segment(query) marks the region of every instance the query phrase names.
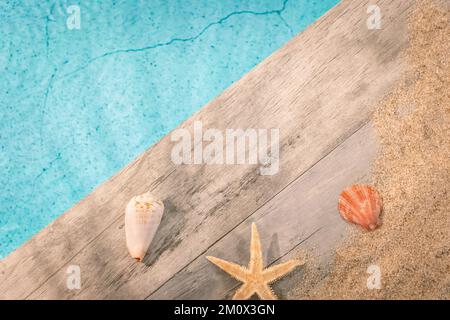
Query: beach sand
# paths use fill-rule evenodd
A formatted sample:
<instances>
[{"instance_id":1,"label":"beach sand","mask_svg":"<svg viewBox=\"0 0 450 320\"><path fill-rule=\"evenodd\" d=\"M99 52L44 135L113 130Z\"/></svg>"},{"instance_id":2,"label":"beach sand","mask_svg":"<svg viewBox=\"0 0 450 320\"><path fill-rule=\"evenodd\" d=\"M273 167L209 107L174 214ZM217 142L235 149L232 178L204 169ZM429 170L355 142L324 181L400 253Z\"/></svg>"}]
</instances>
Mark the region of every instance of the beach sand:
<instances>
[{"instance_id":1,"label":"beach sand","mask_svg":"<svg viewBox=\"0 0 450 320\"><path fill-rule=\"evenodd\" d=\"M377 133L380 147L378 156L373 165L373 182L383 197L382 227L373 232L364 232L354 226L348 226L353 231L337 248L334 261L330 269L326 272L311 260L302 282L298 284L289 299L450 299L450 84L450 9L448 3L428 0L418 2L409 20L409 31L410 45L406 55L408 70L396 88L379 106L373 117L373 124ZM366 283L370 276L367 272L369 265L379 266L382 288L369 290Z\"/></svg>"}]
</instances>

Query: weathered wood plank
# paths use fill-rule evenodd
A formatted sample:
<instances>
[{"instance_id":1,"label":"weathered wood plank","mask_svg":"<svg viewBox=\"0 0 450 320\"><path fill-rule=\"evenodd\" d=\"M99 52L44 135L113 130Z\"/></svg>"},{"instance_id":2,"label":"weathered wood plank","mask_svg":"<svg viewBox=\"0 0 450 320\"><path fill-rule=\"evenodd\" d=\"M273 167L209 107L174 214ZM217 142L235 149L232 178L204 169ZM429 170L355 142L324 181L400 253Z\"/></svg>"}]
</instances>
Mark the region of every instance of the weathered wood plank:
<instances>
[{"instance_id":1,"label":"weathered wood plank","mask_svg":"<svg viewBox=\"0 0 450 320\"><path fill-rule=\"evenodd\" d=\"M260 176L256 166L174 166L170 160L171 142L167 136L113 178L98 188L89 196L22 247L0 263L0 298L133 298L142 299L147 297L281 191L287 185L304 173L358 129L370 117L373 104L385 94L399 77L404 66L400 54L407 42L405 16L413 1L379 1L384 17L382 30L367 30L366 24L368 0L341 3L309 28L263 62L180 126L192 130L192 122L200 120L205 128L280 128L280 172L273 176ZM123 211L127 202L131 197L149 189L164 201L167 209L155 239L143 264L137 264L129 258L125 247L123 227ZM70 265L80 265L82 274L82 287L80 291L66 289L66 268Z\"/></svg>"},{"instance_id":2,"label":"weathered wood plank","mask_svg":"<svg viewBox=\"0 0 450 320\"><path fill-rule=\"evenodd\" d=\"M21 247L0 262L0 298L7 299L23 299L37 288L83 248L92 241L122 215L123 210L119 209L128 199L130 181L138 181L133 191L141 193L152 189L173 172L175 166L170 162L161 160L171 150L164 150L165 146L159 143L154 146L84 199L56 220ZM150 153L158 165L145 160ZM140 170L145 174L138 174ZM100 210L103 214L98 214Z\"/></svg>"},{"instance_id":3,"label":"weathered wood plank","mask_svg":"<svg viewBox=\"0 0 450 320\"><path fill-rule=\"evenodd\" d=\"M347 224L341 219L337 210L337 200L342 189L351 184L361 182L370 182L370 166L376 154L377 145L371 125L367 124L328 155L277 195L186 267L147 298L154 299L221 299L228 298L240 283L204 259L207 254L243 265L247 265L249 258L249 246L252 221L257 224L264 252L265 265L270 265L276 260L291 252L294 248L299 247L314 251L314 255L327 260L331 255L336 242L345 234ZM321 263L320 258L313 263Z\"/></svg>"}]
</instances>

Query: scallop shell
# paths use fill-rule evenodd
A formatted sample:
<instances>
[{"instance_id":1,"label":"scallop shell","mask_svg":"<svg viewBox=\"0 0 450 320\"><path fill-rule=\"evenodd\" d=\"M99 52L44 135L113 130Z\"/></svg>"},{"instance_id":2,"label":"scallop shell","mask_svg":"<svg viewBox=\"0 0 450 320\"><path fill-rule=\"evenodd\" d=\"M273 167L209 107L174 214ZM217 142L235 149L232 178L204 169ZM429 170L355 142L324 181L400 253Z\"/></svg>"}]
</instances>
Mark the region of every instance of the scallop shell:
<instances>
[{"instance_id":1,"label":"scallop shell","mask_svg":"<svg viewBox=\"0 0 450 320\"><path fill-rule=\"evenodd\" d=\"M338 208L342 217L347 221L361 226L365 229L369 231L376 229L380 225L380 221L379 217L382 209L382 201L380 196L374 188L368 185L363 185L357 184L349 187L344 190L339 197Z\"/></svg>"},{"instance_id":2,"label":"scallop shell","mask_svg":"<svg viewBox=\"0 0 450 320\"><path fill-rule=\"evenodd\" d=\"M132 198L126 207L125 218L125 228L127 248L131 256L138 261L142 261L159 226L164 211L164 207L163 203L155 198L150 192L146 193Z\"/></svg>"}]
</instances>

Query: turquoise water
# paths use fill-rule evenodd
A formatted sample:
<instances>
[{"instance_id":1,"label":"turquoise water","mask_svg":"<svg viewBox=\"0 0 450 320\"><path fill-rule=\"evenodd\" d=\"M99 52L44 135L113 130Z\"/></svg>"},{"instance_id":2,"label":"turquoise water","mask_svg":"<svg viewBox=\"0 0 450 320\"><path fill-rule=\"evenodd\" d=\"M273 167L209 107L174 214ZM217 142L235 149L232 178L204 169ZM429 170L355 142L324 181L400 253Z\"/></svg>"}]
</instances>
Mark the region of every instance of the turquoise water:
<instances>
[{"instance_id":1,"label":"turquoise water","mask_svg":"<svg viewBox=\"0 0 450 320\"><path fill-rule=\"evenodd\" d=\"M11 252L86 195L244 74L335 5L339 0L198 1L138 0L108 1L41 1L0 1L0 186L0 259ZM69 29L66 21L74 16L67 13L67 7L74 4L80 7L80 29Z\"/></svg>"}]
</instances>

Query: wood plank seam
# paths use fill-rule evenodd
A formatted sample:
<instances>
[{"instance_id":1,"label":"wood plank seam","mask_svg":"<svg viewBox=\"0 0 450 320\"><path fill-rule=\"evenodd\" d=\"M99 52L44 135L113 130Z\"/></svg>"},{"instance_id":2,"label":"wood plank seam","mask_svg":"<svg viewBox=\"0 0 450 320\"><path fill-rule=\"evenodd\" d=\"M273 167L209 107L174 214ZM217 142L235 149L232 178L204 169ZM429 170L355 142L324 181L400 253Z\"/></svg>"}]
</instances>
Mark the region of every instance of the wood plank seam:
<instances>
[{"instance_id":1,"label":"wood plank seam","mask_svg":"<svg viewBox=\"0 0 450 320\"><path fill-rule=\"evenodd\" d=\"M394 8L409 6L398 2L381 1L388 4L386 30L379 35L359 29L365 27L363 11L358 11L368 2L363 0L354 5L345 4L337 11L332 11L305 32L303 37L294 40L284 49L245 76L236 84L182 124L184 128L194 119L207 121L210 127L227 128L242 125L248 114L232 112L228 107L242 105L253 108L260 106L266 117L258 116L249 124L263 126L274 124L288 127L281 147L288 156L281 165L290 169L281 173L281 178L265 180L253 177L248 170L240 170L229 178L244 182L214 183L215 179L224 179L228 176L207 168L193 169L183 168L179 170L168 162L166 155L170 148L167 137L148 150L92 196L44 233L47 238L40 236L0 268L6 267L6 280L0 295L34 298L61 297L71 298L118 296L112 293L117 290L119 297L148 298L188 267L204 252L216 244L284 190L294 181L309 172L335 149L350 138L371 117L370 107L367 103L367 86L372 87L369 91L378 97L397 76L400 62L395 51L404 46L403 32L396 36L395 28L399 26ZM147 266L135 266L125 258L122 246L118 241L122 239L121 223L122 203L141 189L149 187L149 182L152 190L157 190L180 209L186 224L182 229L173 231L175 220L164 226L161 231L164 236ZM65 290L63 269L70 263L80 264L86 272L86 283L80 293ZM81 223L66 241L61 230L70 223ZM265 121L279 111L282 116L293 117L298 125L294 125L281 119ZM179 175L183 181L177 191L188 192L186 196L176 195L168 189L174 187ZM45 248L52 248L59 260L48 261ZM327 49L337 46L347 49L346 55L338 55ZM226 223L226 229L218 231L207 224ZM308 124L311 119L325 130L319 132ZM84 232L82 223L90 223L95 216L94 226ZM208 202L194 210L196 199ZM266 88L278 93L270 97L264 94ZM310 141L320 140L321 147L312 147ZM342 96L338 91L339 87L349 87ZM187 179L200 179L200 183L183 182ZM367 63L381 63L380 67L370 67ZM283 71L282 66L292 69L296 73ZM100 257L104 249L110 258ZM39 283L30 293L30 284ZM186 248L190 252L177 258ZM336 22L336 16L341 16L344 21ZM236 205L242 212L234 214ZM316 43L317 31L322 38ZM191 250L188 244L196 246L197 250ZM342 12L350 13L350 17L342 16ZM234 169L226 169L225 173L233 173ZM364 83L366 77L374 83ZM161 165L153 165L156 161L162 161ZM324 24L328 29L316 27ZM306 134L299 139L299 132ZM218 111L223 117L215 117ZM194 190L186 189L194 184ZM19 287L13 284L19 280ZM376 79L381 76L383 83ZM105 217L108 227L104 227ZM169 210L172 215L177 211ZM172 238L180 242L173 243Z\"/></svg>"},{"instance_id":2,"label":"wood plank seam","mask_svg":"<svg viewBox=\"0 0 450 320\"><path fill-rule=\"evenodd\" d=\"M118 217L109 224L98 234L75 253L72 257L67 260L67 263L71 261L78 255L87 247L96 240L107 230L120 219L123 219L123 215L119 215ZM26 294L25 300L26 300L36 292L43 285L59 272L64 268L65 264L62 264L61 267L56 270L44 281L34 289L27 295ZM176 171L176 169L173 169L170 173L164 176L164 179L159 180L157 185L156 185L149 191L153 191L157 186L158 185L164 182L170 175Z\"/></svg>"},{"instance_id":3,"label":"wood plank seam","mask_svg":"<svg viewBox=\"0 0 450 320\"><path fill-rule=\"evenodd\" d=\"M287 257L301 246L301 245L309 240L321 230L325 227L319 227L308 235L301 241L291 249L287 252L272 262L267 265L267 269L268 268L272 266L275 265L282 260ZM242 284L237 284L237 285L232 288L233 289L228 290L228 292L234 291L238 289L241 285Z\"/></svg>"},{"instance_id":4,"label":"wood plank seam","mask_svg":"<svg viewBox=\"0 0 450 320\"><path fill-rule=\"evenodd\" d=\"M375 139L372 129L371 125L366 125L353 136L350 140L346 140L345 144L325 159L320 163L315 171L320 172L327 168L336 160L340 157L345 157L345 152L349 147L352 148L352 143L358 143L364 146L356 145L355 146L358 154L362 152L369 158L364 158L363 162L355 167L356 168L360 167L363 168L368 166L367 160L371 159L375 151L374 147L376 146ZM263 223L262 226L264 226L264 221L268 219L267 223L271 218L268 216L272 216L272 218L277 215L277 210L276 210L270 206L261 210L261 211L254 215L255 217L244 222L248 226L252 220L253 221L259 223ZM193 274L200 272L199 267L208 265L206 262L199 258L191 263L195 266L192 268L188 267L180 273L175 276L181 279L177 279L179 280L183 280L185 275L186 276L192 275L195 278L191 281L198 282L195 280L196 276ZM346 225L343 221L339 219L337 214L335 214L336 209L334 205L332 208L328 208L328 214L330 214L334 221L333 225L322 225L318 228L316 227L313 231L319 232L320 227L324 228L333 227L338 222L343 228ZM172 281L172 289L169 288L169 292L173 292L172 293L169 298L179 298L184 294L177 291L173 293L174 285L177 290L182 288L176 288L178 283L176 278ZM301 179L294 184L290 190L286 191L288 194L299 187L304 183L307 183L308 179L306 176L305 179ZM296 241L294 237L295 244L291 245L290 246L283 256L289 255L293 248L298 247L298 243L305 238L297 240ZM344 163L341 163L341 167L336 168L339 172L348 166ZM230 243L230 237L231 233L227 233L227 239L221 243ZM237 234L241 237L243 236L242 231L243 230L247 229L244 225L241 231L237 230ZM212 273L209 277L203 277L205 281L209 278L214 283L214 276ZM351 180L348 180L348 183L353 183L360 180L353 180L358 177L354 176ZM285 198L284 195L273 201L276 203ZM156 293L156 299L159 299L157 295L162 296L156 292L150 298L154 298ZM314 177L315 173L313 172L315 168L310 170L311 175ZM290 203L298 203L297 201L291 198ZM184 283L183 286L190 287L188 283ZM212 254L215 250L217 253L216 248L208 253ZM354 171L350 170L346 175L350 174ZM167 294L162 294L163 297L167 298ZM279 260L277 259L273 260L269 260L267 262ZM365 171L365 175L367 175L367 171ZM337 173L335 174L341 175L341 173ZM188 293L190 289L186 289ZM358 168L357 171L361 171ZM301 208L304 205L300 205ZM271 233L269 228L269 234ZM289 257L294 259L295 257ZM220 298L224 298L222 295ZM187 281L190 282L189 278ZM220 243L219 246L214 247L220 247ZM333 158L338 157L337 159ZM206 296L201 297L205 298ZM284 212L286 214L285 209ZM237 249L235 248L233 251Z\"/></svg>"},{"instance_id":5,"label":"wood plank seam","mask_svg":"<svg viewBox=\"0 0 450 320\"><path fill-rule=\"evenodd\" d=\"M214 242L209 246L200 254L179 270L157 288L148 294L146 298L147 300L150 296L161 288L178 274L187 268L191 264L196 260L205 254L205 253L229 234L247 221L258 211L282 192L301 178L310 170L331 154L337 149L341 146L349 139L359 132L371 122L371 119L369 118L356 130L334 147L331 151L326 154L306 170L294 179L287 184L272 197L256 209L249 215L228 232ZM320 227L318 230L314 231L312 235L308 236L306 240L321 229ZM302 243L300 241L299 245ZM287 255L288 253L284 254Z\"/></svg>"}]
</instances>

